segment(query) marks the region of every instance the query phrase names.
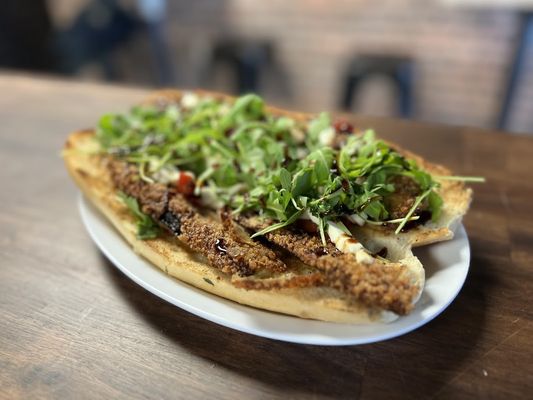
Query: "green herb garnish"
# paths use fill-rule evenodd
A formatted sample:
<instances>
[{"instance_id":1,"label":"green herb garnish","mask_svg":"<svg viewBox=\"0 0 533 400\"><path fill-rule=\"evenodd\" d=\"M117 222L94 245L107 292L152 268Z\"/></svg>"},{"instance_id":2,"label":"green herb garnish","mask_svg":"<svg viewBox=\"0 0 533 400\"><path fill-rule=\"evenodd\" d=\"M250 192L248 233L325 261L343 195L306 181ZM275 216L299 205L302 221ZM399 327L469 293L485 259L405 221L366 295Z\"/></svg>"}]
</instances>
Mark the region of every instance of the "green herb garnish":
<instances>
[{"instance_id":1,"label":"green herb garnish","mask_svg":"<svg viewBox=\"0 0 533 400\"><path fill-rule=\"evenodd\" d=\"M478 183L483 183L487 181L484 177L474 176L435 176L436 179L444 180L457 181L467 182Z\"/></svg>"},{"instance_id":2,"label":"green herb garnish","mask_svg":"<svg viewBox=\"0 0 533 400\"><path fill-rule=\"evenodd\" d=\"M215 286L214 284L209 278L203 277L203 280L207 283L213 286Z\"/></svg>"},{"instance_id":3,"label":"green herb garnish","mask_svg":"<svg viewBox=\"0 0 533 400\"><path fill-rule=\"evenodd\" d=\"M182 170L193 172L197 178L195 194L206 194L217 204L227 205L236 213L250 211L275 222L253 236L257 236L292 224L303 215L310 215L317 224L324 243L328 223L339 223L341 217L352 215L371 224L397 223L397 233L402 230L407 222L419 219L417 213L421 207L430 212L434 221L441 214L442 200L438 193L439 183L412 160L408 160L381 140L376 139L373 130L368 130L360 134L347 136L346 144L339 150L331 146L330 139L334 133L330 116L324 112L311 121L299 121L286 117L275 116L267 112L262 99L255 95L246 95L229 104L212 99L200 99L192 109L173 105L165 108L137 107L123 115L105 115L101 120L96 134L103 151L138 165L141 179L151 183L158 172ZM404 176L412 180L417 189L413 205L407 213L395 218L386 200L402 189L395 187L395 178ZM121 197L136 217L140 238L153 238L160 230L153 220L141 211L136 200L122 194ZM456 179L453 177L437 177L441 179Z\"/></svg>"},{"instance_id":4,"label":"green herb garnish","mask_svg":"<svg viewBox=\"0 0 533 400\"><path fill-rule=\"evenodd\" d=\"M135 217L137 230L137 237L143 240L148 239L152 239L158 237L160 233L160 228L151 217L145 214L141 211L138 203L136 199L132 197L128 196L122 192L118 192L118 196L124 203Z\"/></svg>"}]
</instances>

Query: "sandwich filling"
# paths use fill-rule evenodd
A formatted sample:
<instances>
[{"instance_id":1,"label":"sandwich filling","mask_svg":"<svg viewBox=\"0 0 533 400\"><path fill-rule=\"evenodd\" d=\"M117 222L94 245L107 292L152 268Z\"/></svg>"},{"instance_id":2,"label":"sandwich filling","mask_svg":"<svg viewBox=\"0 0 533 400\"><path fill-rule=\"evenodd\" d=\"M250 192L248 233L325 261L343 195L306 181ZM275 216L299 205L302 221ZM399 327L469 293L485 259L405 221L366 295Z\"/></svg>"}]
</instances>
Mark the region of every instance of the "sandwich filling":
<instances>
[{"instance_id":1,"label":"sandwich filling","mask_svg":"<svg viewBox=\"0 0 533 400\"><path fill-rule=\"evenodd\" d=\"M197 96L191 93L174 102L133 108L128 114L106 115L100 120L96 137L119 195L135 216L140 240L171 234L205 258L210 265L231 276L235 286L256 290L316 286L328 286L340 291L349 298L369 306L404 314L410 310L420 288L411 282L402 265L385 260L386 254L372 254L359 243L350 230L350 226L369 224L383 227L397 233L440 216L442 201L437 191L439 184L416 164L377 138L371 130L357 132L347 121L332 121L328 114L301 120L269 112L259 96L248 95L231 102L218 98Z\"/></svg>"},{"instance_id":2,"label":"sandwich filling","mask_svg":"<svg viewBox=\"0 0 533 400\"><path fill-rule=\"evenodd\" d=\"M372 129L357 133L350 123L343 121L332 122L330 116L324 112L315 118L302 121L268 112L260 97L253 95L244 96L231 103L215 98L200 98L189 92L178 102L157 107L137 107L123 115L106 115L101 119L96 135L104 152L137 166L140 178L147 183L173 184L180 193L205 207L217 209L227 205L235 216L252 213L270 222L255 236L300 223L303 218L311 221L309 229L318 232L323 243L333 239L338 229L350 237L347 223L389 226L396 232L439 217L442 201L436 190L439 184L413 161L406 158L382 141L376 139Z\"/></svg>"}]
</instances>

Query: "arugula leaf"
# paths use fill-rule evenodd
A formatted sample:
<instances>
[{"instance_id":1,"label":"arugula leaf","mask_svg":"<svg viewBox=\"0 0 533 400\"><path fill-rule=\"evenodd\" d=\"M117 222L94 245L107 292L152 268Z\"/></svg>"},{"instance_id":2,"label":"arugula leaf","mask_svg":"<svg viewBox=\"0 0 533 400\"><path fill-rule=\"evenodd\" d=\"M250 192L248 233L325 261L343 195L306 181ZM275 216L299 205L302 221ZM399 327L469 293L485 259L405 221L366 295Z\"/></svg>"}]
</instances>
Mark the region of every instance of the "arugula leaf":
<instances>
[{"instance_id":1,"label":"arugula leaf","mask_svg":"<svg viewBox=\"0 0 533 400\"><path fill-rule=\"evenodd\" d=\"M324 147L314 151L307 156L306 160L309 164L313 166L317 182L321 183L329 179L331 175L330 169L332 165L333 159L333 149L328 147Z\"/></svg>"},{"instance_id":2,"label":"arugula leaf","mask_svg":"<svg viewBox=\"0 0 533 400\"><path fill-rule=\"evenodd\" d=\"M303 209L298 211L293 214L285 221L274 224L267 227L262 230L255 233L251 236L249 237L253 238L264 235L267 233L283 228L293 223L302 215L305 210L306 209Z\"/></svg>"},{"instance_id":3,"label":"arugula leaf","mask_svg":"<svg viewBox=\"0 0 533 400\"><path fill-rule=\"evenodd\" d=\"M413 205L409 211L398 226L396 230L395 231L396 234L400 233L403 228L405 225L411 218L416 210L423 200L431 194L433 190L433 187L431 187L417 197Z\"/></svg>"},{"instance_id":4,"label":"arugula leaf","mask_svg":"<svg viewBox=\"0 0 533 400\"><path fill-rule=\"evenodd\" d=\"M292 191L291 189L292 196L296 198L300 196L305 195L309 193L312 186L312 180L311 182L312 175L311 170L308 168L299 171L293 176L292 185Z\"/></svg>"},{"instance_id":5,"label":"arugula leaf","mask_svg":"<svg viewBox=\"0 0 533 400\"><path fill-rule=\"evenodd\" d=\"M281 168L279 172L279 177L281 185L285 190L290 191L291 189L291 183L292 177L290 173L287 169L283 168Z\"/></svg>"},{"instance_id":6,"label":"arugula leaf","mask_svg":"<svg viewBox=\"0 0 533 400\"><path fill-rule=\"evenodd\" d=\"M429 194L428 197L429 209L431 210L432 216L432 221L435 222L437 221L442 213L443 200L442 200L441 196L437 194L433 189Z\"/></svg>"},{"instance_id":7,"label":"arugula leaf","mask_svg":"<svg viewBox=\"0 0 533 400\"><path fill-rule=\"evenodd\" d=\"M147 239L152 239L158 237L160 233L160 228L151 217L145 214L141 211L138 203L136 199L127 195L122 192L118 192L118 196L124 203L128 208L135 218L136 222L137 230L137 238L144 240Z\"/></svg>"},{"instance_id":8,"label":"arugula leaf","mask_svg":"<svg viewBox=\"0 0 533 400\"><path fill-rule=\"evenodd\" d=\"M306 140L307 148L314 149L320 145L320 134L325 130L331 127L331 119L328 113L321 112L318 117L312 120L309 124L307 132Z\"/></svg>"},{"instance_id":9,"label":"arugula leaf","mask_svg":"<svg viewBox=\"0 0 533 400\"><path fill-rule=\"evenodd\" d=\"M374 200L369 202L366 206L364 206L363 210L366 214L372 218L377 221L381 221L386 220L387 217L388 219L388 213L384 205L381 201L377 200Z\"/></svg>"},{"instance_id":10,"label":"arugula leaf","mask_svg":"<svg viewBox=\"0 0 533 400\"><path fill-rule=\"evenodd\" d=\"M442 180L459 181L466 182L483 183L487 181L484 177L476 176L442 176L438 175L440 176L435 176L436 179Z\"/></svg>"}]
</instances>

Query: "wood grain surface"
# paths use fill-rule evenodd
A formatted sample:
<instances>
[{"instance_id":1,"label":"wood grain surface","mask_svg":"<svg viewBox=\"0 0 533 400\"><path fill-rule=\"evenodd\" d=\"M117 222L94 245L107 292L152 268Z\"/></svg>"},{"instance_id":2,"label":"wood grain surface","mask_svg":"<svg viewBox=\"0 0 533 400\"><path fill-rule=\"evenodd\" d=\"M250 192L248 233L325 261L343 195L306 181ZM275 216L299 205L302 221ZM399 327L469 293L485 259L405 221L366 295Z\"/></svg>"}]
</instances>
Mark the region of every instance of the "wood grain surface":
<instances>
[{"instance_id":1,"label":"wood grain surface","mask_svg":"<svg viewBox=\"0 0 533 400\"><path fill-rule=\"evenodd\" d=\"M352 117L360 127L374 127L380 135L451 167L456 174L485 176L488 183L475 186L475 201L465 221L472 249L471 270L463 291L443 314L422 328L399 338L370 345L346 347L325 347L290 344L247 335L210 323L164 302L127 279L105 259L91 241L80 220L76 204L77 191L65 172L59 153L69 131L93 126L103 112L125 110L147 93L143 90L33 78L2 74L0 82L0 398L103 399L245 398L462 399L527 399L533 392L533 326L532 322L533 254L533 138L470 129L374 118Z\"/></svg>"}]
</instances>

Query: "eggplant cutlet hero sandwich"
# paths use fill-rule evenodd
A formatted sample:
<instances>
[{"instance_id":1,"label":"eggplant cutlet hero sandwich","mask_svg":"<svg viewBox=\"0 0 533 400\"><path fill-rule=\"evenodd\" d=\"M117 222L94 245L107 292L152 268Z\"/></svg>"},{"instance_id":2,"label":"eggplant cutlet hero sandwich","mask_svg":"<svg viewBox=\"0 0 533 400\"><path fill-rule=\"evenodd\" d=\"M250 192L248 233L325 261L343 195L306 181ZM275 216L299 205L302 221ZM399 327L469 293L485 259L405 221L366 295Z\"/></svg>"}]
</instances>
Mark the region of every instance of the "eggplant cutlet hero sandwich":
<instances>
[{"instance_id":1,"label":"eggplant cutlet hero sandwich","mask_svg":"<svg viewBox=\"0 0 533 400\"><path fill-rule=\"evenodd\" d=\"M389 322L412 311L424 288L424 268L412 252L413 247L449 239L471 202L471 191L448 170L376 137L372 130L356 131L348 121L334 121L327 113L312 115L290 112L266 106L260 97L252 94L237 98L203 91L185 92L169 90L157 92L127 113L103 115L96 129L72 133L68 138L63 155L68 171L83 193L110 222L136 252L173 277L211 293L249 306L305 318L352 323Z\"/></svg>"}]
</instances>

